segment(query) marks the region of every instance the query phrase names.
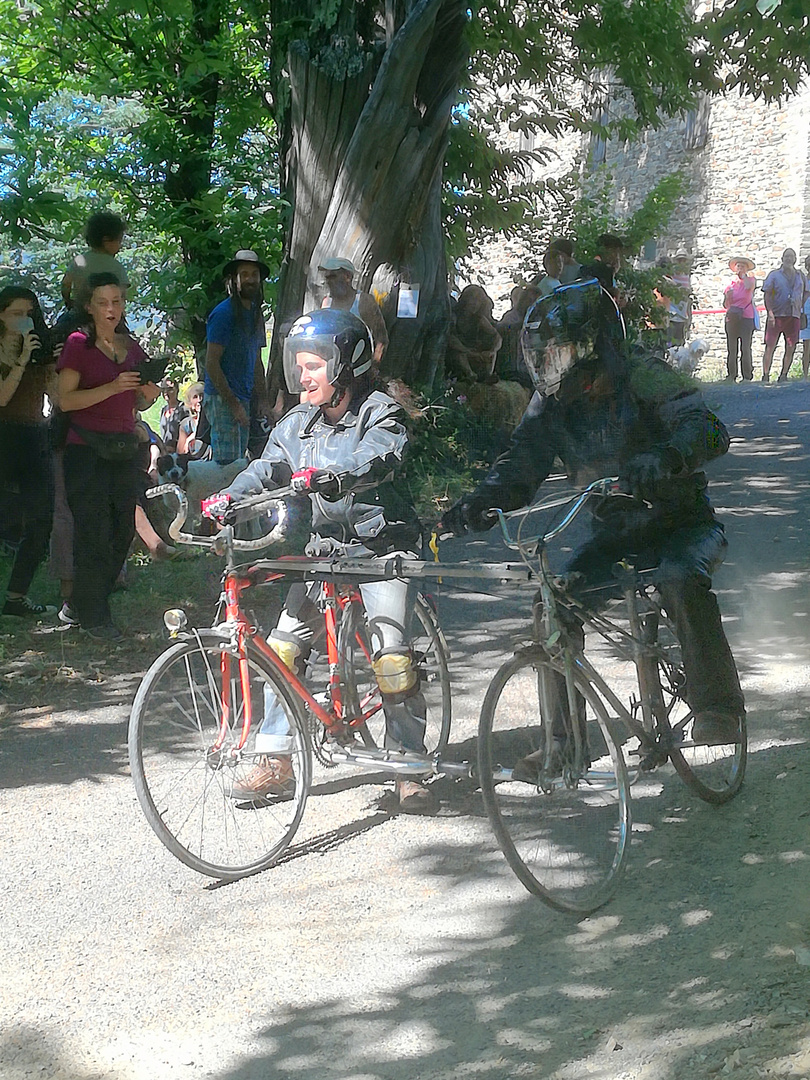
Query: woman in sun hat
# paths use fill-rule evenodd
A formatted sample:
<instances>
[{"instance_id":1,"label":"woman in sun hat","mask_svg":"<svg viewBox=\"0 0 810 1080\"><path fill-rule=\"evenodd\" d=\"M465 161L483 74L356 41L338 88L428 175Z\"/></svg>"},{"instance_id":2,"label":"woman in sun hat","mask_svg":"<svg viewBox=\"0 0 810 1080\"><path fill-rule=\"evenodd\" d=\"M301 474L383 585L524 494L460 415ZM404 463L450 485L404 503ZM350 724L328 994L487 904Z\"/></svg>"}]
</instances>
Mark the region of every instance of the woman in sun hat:
<instances>
[{"instance_id":1,"label":"woman in sun hat","mask_svg":"<svg viewBox=\"0 0 810 1080\"><path fill-rule=\"evenodd\" d=\"M729 268L734 272L734 277L724 290L725 326L727 342L727 381L735 383L738 372L738 363L743 381L751 381L753 377L752 340L755 324L755 311L753 299L757 279L749 273L756 265L749 257L736 256L729 260Z\"/></svg>"}]
</instances>

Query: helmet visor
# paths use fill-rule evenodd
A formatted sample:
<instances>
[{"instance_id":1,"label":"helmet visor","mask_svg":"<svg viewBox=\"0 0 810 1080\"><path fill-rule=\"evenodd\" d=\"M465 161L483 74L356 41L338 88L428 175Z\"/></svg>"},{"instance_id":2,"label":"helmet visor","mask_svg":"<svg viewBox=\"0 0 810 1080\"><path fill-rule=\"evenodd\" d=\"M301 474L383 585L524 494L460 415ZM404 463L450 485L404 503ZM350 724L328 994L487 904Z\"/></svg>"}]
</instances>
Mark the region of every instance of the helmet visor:
<instances>
[{"instance_id":1,"label":"helmet visor","mask_svg":"<svg viewBox=\"0 0 810 1080\"><path fill-rule=\"evenodd\" d=\"M302 371L297 362L300 353L309 353L320 357L327 362L327 379L332 386L337 380L340 370L340 352L333 335L307 334L305 330L296 332L298 325L302 320L298 320L290 334L285 340L283 348L283 367L285 380L289 393L298 395L304 391L300 376Z\"/></svg>"},{"instance_id":2,"label":"helmet visor","mask_svg":"<svg viewBox=\"0 0 810 1080\"><path fill-rule=\"evenodd\" d=\"M564 378L578 365L597 355L596 339L602 328L604 310L612 312L615 307L611 301L608 309L604 308L606 294L597 280L593 279L558 287L548 295L540 298L527 312L521 335L521 345L526 366L537 390L546 396L552 396L557 393Z\"/></svg>"}]
</instances>

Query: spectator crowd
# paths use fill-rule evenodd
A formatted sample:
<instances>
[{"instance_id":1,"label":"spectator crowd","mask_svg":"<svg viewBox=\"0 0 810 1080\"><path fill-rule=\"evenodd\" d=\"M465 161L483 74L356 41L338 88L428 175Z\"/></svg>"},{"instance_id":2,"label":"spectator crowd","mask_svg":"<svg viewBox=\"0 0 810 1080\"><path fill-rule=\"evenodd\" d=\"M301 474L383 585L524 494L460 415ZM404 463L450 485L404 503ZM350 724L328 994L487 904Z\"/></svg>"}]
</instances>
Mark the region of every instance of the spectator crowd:
<instances>
[{"instance_id":1,"label":"spectator crowd","mask_svg":"<svg viewBox=\"0 0 810 1080\"><path fill-rule=\"evenodd\" d=\"M169 357L149 359L127 326L124 308L131 281L118 257L125 225L114 213L94 213L85 231L87 249L71 261L60 285L65 308L49 330L36 295L20 284L0 289L0 493L6 513L3 538L14 557L1 614L25 619L54 616L100 640L117 641L121 635L112 620L108 598L124 582L127 555L136 533L154 560L177 555L151 522L145 490L167 474L178 476L205 468L211 492L218 488L222 469L236 470L261 453L274 419L261 355L266 343L262 289L270 268L250 249L239 250L223 269L225 296L208 315L203 379L183 387L165 371ZM532 386L520 349L520 331L536 300L583 276L596 277L623 309L626 299L615 277L627 253L621 237L607 233L599 237L596 257L581 262L575 240L553 238L543 256L541 273L512 289L509 311L496 321L493 302L481 284L470 284L453 300L445 360L446 375L461 385L516 383L529 395ZM798 270L794 250L786 248L779 266L767 273L762 286L765 315L762 381L768 383L780 341L784 347L777 382L786 381L799 341L804 378L810 368L810 256ZM732 276L723 293L727 347L727 381L754 379L753 339L760 325L754 260L738 255L728 261ZM379 369L390 340L379 302L356 286L358 273L349 258L331 257L319 264L325 292L322 307L351 312L368 326L375 369ZM660 317L648 328L664 347L680 348L689 336L692 314L690 254L683 248L658 264ZM61 608L39 603L28 596L36 572L50 552L50 573L60 581ZM139 415L163 395L157 432Z\"/></svg>"}]
</instances>

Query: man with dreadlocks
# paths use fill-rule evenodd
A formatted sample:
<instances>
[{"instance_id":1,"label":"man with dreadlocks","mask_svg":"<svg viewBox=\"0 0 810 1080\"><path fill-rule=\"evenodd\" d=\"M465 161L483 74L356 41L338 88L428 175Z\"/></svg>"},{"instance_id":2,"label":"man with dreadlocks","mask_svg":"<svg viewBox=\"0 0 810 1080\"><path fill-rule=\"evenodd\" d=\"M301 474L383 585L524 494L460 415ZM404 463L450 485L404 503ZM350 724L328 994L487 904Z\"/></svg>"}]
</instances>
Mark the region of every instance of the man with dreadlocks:
<instances>
[{"instance_id":1,"label":"man with dreadlocks","mask_svg":"<svg viewBox=\"0 0 810 1080\"><path fill-rule=\"evenodd\" d=\"M223 466L243 457L247 449L250 430L250 402L255 390L259 412L267 415L268 407L261 351L266 342L262 305L262 284L269 274L269 269L251 249L237 251L235 258L223 268L228 297L215 307L208 317L204 407L211 429L211 446L214 460Z\"/></svg>"},{"instance_id":2,"label":"man with dreadlocks","mask_svg":"<svg viewBox=\"0 0 810 1080\"><path fill-rule=\"evenodd\" d=\"M723 560L727 544L706 493L707 482L701 466L728 451L729 437L723 425L706 407L695 384L653 356L633 356L628 350L622 317L613 298L596 277L560 286L529 309L521 336L524 358L537 390L512 440L477 489L448 510L438 531L457 535L490 528L496 520L493 508L510 511L530 503L539 485L549 476L556 457L563 462L570 477L581 485L603 476L617 475L632 499L606 498L593 517L591 535L568 563L569 589L585 603L595 604L593 588L611 581L614 564L632 555L638 569L658 568L658 586L679 638L687 680L686 697L695 716L691 736L695 743L724 744L739 741L745 705L733 657L725 637L710 576Z\"/></svg>"}]
</instances>

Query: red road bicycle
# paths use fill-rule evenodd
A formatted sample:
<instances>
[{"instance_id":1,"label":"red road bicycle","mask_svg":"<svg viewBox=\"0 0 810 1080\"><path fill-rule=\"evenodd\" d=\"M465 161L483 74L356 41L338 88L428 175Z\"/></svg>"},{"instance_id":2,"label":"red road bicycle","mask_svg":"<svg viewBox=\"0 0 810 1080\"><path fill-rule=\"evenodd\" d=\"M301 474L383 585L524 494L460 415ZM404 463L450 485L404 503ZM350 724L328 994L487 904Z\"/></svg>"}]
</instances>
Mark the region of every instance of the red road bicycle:
<instances>
[{"instance_id":1,"label":"red road bicycle","mask_svg":"<svg viewBox=\"0 0 810 1080\"><path fill-rule=\"evenodd\" d=\"M283 530L286 490L241 501L237 512L255 514L273 507L281 518L268 535L249 541L236 539L229 524L214 539L181 532L188 511L184 492L172 485L163 485L149 494L174 493L180 505L169 533L177 542L211 547L226 557L220 615L213 627L190 628L183 612L172 608L163 618L174 641L148 669L136 694L129 725L129 760L138 798L147 820L164 845L181 861L200 873L226 881L260 871L278 861L298 830L313 781L313 760L325 767L347 765L400 776L423 777L436 773L469 777L470 765L442 760L450 732L451 702L447 647L429 600L418 592L412 608L410 639L428 709L427 754L387 750L382 744L383 714L381 697L370 666L370 649L358 584L383 578L437 576L434 565L398 558L375 561L359 559L324 560L292 557L237 563L238 552L268 546ZM247 591L288 579L319 583L319 603L324 616L326 679L311 672L314 691L282 662L264 640L266 632L245 605ZM284 708L293 742L294 789L282 797L240 803L230 794L256 764L255 736L261 720L266 692L272 693ZM508 568L496 565L491 576L506 577Z\"/></svg>"}]
</instances>

